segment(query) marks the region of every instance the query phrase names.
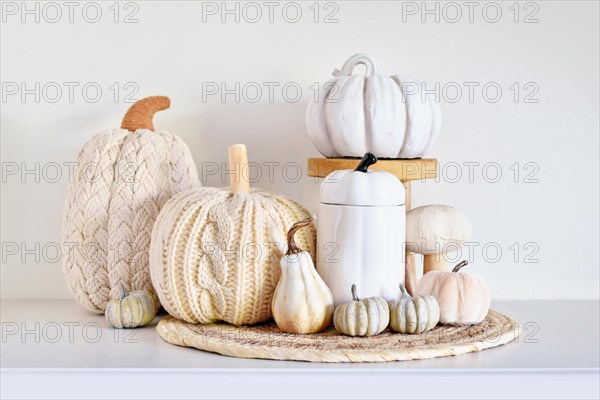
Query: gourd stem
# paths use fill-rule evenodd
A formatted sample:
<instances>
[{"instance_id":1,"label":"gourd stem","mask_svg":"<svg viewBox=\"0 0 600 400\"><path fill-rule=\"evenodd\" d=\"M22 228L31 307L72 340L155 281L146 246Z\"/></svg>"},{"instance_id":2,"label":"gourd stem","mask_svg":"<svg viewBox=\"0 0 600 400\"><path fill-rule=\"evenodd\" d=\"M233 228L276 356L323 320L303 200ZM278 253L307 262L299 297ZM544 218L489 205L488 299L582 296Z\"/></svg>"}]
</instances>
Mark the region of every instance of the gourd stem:
<instances>
[{"instance_id":1,"label":"gourd stem","mask_svg":"<svg viewBox=\"0 0 600 400\"><path fill-rule=\"evenodd\" d=\"M289 255L298 253L302 251L302 250L296 243L294 239L294 234L300 229L309 226L313 221L313 216L296 223L292 225L287 234L287 243L288 247L287 251L284 255Z\"/></svg>"},{"instance_id":2,"label":"gourd stem","mask_svg":"<svg viewBox=\"0 0 600 400\"><path fill-rule=\"evenodd\" d=\"M467 260L463 260L454 267L452 271L454 273L458 273L460 269L467 265L468 263L468 261Z\"/></svg>"},{"instance_id":3,"label":"gourd stem","mask_svg":"<svg viewBox=\"0 0 600 400\"><path fill-rule=\"evenodd\" d=\"M121 283L120 281L119 286L121 293L121 299L123 299L129 295L129 293L126 289L122 282Z\"/></svg>"},{"instance_id":4,"label":"gourd stem","mask_svg":"<svg viewBox=\"0 0 600 400\"><path fill-rule=\"evenodd\" d=\"M152 120L155 113L162 110L168 109L170 105L170 98L163 96L154 96L141 99L131 106L124 117L121 124L121 128L131 131L135 131L138 129L147 129L153 131L154 128Z\"/></svg>"},{"instance_id":5,"label":"gourd stem","mask_svg":"<svg viewBox=\"0 0 600 400\"><path fill-rule=\"evenodd\" d=\"M408 293L406 289L402 283L399 284L400 291L401 290L403 298L404 297L411 298L410 294Z\"/></svg>"},{"instance_id":6,"label":"gourd stem","mask_svg":"<svg viewBox=\"0 0 600 400\"><path fill-rule=\"evenodd\" d=\"M354 284L352 284L351 288L351 292L353 300L356 301L360 301L360 300L357 295L356 290L356 285Z\"/></svg>"},{"instance_id":7,"label":"gourd stem","mask_svg":"<svg viewBox=\"0 0 600 400\"><path fill-rule=\"evenodd\" d=\"M377 157L373 154L369 152L366 152L363 157L354 171L366 173L368 171L368 167L376 163L377 161Z\"/></svg>"}]
</instances>

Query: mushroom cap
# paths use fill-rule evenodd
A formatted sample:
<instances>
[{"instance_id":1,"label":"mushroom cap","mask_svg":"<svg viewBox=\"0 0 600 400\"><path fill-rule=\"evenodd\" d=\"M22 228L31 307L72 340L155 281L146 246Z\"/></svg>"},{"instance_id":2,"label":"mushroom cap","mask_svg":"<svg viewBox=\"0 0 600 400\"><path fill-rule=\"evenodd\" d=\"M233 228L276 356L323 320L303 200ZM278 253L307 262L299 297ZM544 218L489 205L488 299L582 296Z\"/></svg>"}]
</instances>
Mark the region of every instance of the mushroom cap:
<instances>
[{"instance_id":1,"label":"mushroom cap","mask_svg":"<svg viewBox=\"0 0 600 400\"><path fill-rule=\"evenodd\" d=\"M407 228L406 247L408 251L425 255L438 254L444 254L457 248L472 238L472 227L470 222L463 214L453 207L445 205L427 205L410 210L407 214L406 226Z\"/></svg>"}]
</instances>

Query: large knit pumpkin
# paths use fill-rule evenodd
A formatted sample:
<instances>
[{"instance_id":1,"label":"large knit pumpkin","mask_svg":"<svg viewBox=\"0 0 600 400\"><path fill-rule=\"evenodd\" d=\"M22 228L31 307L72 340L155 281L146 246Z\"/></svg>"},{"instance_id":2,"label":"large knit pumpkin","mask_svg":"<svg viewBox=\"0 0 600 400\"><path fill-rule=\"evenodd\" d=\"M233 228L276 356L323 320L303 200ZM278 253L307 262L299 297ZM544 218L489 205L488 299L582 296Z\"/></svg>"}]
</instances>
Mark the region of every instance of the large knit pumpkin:
<instances>
[{"instance_id":1,"label":"large knit pumpkin","mask_svg":"<svg viewBox=\"0 0 600 400\"><path fill-rule=\"evenodd\" d=\"M166 97L158 96L143 99L133 105L125 115L120 129L114 129L94 136L80 151L74 173L74 179L69 188L65 208L63 226L63 243L67 252L63 269L69 288L79 303L92 312L103 313L110 298L119 298L122 284L127 291L146 290L154 294L148 267L148 257L152 226L163 204L176 193L200 185L196 168L188 148L178 136L165 131L154 131L152 120L154 113L169 107L171 101Z\"/></svg>"},{"instance_id":2,"label":"large knit pumpkin","mask_svg":"<svg viewBox=\"0 0 600 400\"><path fill-rule=\"evenodd\" d=\"M156 221L152 235L150 262L152 280L163 307L173 316L191 323L209 323L221 320L237 325L252 324L267 320L272 316L271 301L280 276L279 260L286 241L286 233L294 223L309 217L309 213L301 206L289 198L259 190L250 190L247 180L232 177L231 189L220 189L210 188L186 191L178 194L166 203ZM295 234L297 245L315 257L316 235L315 227L311 225ZM244 146L231 146L229 170L244 171L247 165ZM239 164L233 153L241 152ZM233 168L234 161L239 167Z\"/></svg>"}]
</instances>

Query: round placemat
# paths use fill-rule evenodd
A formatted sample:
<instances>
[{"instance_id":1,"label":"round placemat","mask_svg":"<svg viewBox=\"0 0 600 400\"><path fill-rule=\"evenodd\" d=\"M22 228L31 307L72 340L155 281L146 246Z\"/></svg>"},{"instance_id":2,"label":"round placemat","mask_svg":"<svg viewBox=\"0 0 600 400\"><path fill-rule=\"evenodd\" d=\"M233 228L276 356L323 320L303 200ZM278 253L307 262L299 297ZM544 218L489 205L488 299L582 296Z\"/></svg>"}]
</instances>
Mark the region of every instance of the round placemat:
<instances>
[{"instance_id":1,"label":"round placemat","mask_svg":"<svg viewBox=\"0 0 600 400\"><path fill-rule=\"evenodd\" d=\"M414 360L457 355L479 351L511 342L518 337L521 331L518 322L503 314L491 310L481 324L466 326L451 326L439 325L431 331L417 335L400 334L387 330L377 336L369 337L350 337L337 333L333 327L319 333L307 335L300 335L284 333L279 330L274 322L252 326L235 326L224 323L205 325L196 325L187 323L168 316L159 322L157 329L160 336L169 343L235 357L320 362L374 362Z\"/></svg>"}]
</instances>

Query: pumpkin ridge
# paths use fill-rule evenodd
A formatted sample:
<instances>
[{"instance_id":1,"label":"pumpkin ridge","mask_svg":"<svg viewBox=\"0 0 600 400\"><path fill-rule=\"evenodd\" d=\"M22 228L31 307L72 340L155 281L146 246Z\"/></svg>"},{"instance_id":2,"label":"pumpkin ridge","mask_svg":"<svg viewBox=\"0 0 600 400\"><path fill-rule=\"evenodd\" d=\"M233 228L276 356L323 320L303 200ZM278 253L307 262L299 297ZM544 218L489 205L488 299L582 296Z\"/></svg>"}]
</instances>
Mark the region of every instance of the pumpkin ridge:
<instances>
[{"instance_id":1,"label":"pumpkin ridge","mask_svg":"<svg viewBox=\"0 0 600 400\"><path fill-rule=\"evenodd\" d=\"M109 234L108 227L109 215L108 210L112 194L110 188L110 183L106 185L94 185L91 180L87 181L83 177L83 185L86 195L76 201L86 201L82 208L85 221L82 227L83 244L94 244L98 246L97 260L90 260L90 255L84 255L83 266L86 287L88 296L99 312L103 312L110 296L110 286L109 275L110 263L108 258ZM96 160L96 170L103 183L114 181L114 166L117 161L123 137L118 131L111 131L106 135L99 138L102 143L100 149L96 148L92 149L92 160ZM117 141L112 140L113 136L117 136Z\"/></svg>"}]
</instances>

